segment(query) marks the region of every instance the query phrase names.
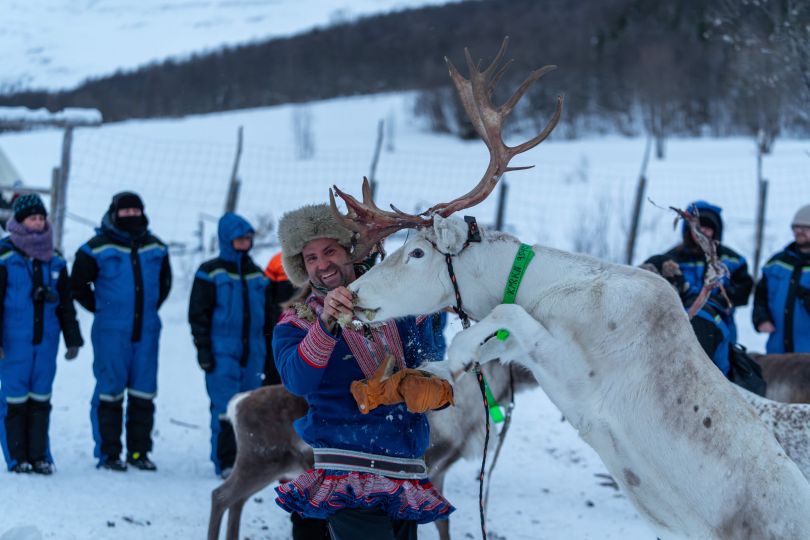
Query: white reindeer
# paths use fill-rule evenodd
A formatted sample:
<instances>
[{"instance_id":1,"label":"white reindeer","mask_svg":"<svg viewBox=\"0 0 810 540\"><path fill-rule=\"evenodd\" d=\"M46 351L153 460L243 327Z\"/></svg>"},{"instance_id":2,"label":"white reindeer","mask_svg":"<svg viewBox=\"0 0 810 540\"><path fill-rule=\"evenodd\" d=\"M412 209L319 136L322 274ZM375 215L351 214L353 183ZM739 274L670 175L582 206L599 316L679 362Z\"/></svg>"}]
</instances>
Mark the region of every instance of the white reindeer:
<instances>
[{"instance_id":1,"label":"white reindeer","mask_svg":"<svg viewBox=\"0 0 810 540\"><path fill-rule=\"evenodd\" d=\"M490 164L481 181L470 193L416 216L377 208L365 183L363 203L336 189L350 211L345 216L334 210L356 234L358 257L383 237L405 226L420 229L406 244L351 285L358 319L367 322L431 312L454 305L460 313L482 322L459 334L451 345L450 368L460 368L473 360L518 359L507 354L520 350L521 363L530 368L552 400L599 455L636 508L664 538L810 539L810 485L763 423L706 358L693 333L677 295L665 280L646 271L534 245L534 261L528 266L513 305L500 305L520 242L509 235L481 231L480 243L468 224L449 215L482 201L508 168L510 158L538 144L551 132L562 109L559 100L555 117L538 137L511 149L501 139L501 124L529 84L549 69L535 71L502 107L492 106L490 96L501 69L502 48L492 65L481 73L466 53L471 79L465 79L450 65L451 75L470 119L490 151ZM503 342L486 338L507 323L513 335Z\"/></svg>"}]
</instances>

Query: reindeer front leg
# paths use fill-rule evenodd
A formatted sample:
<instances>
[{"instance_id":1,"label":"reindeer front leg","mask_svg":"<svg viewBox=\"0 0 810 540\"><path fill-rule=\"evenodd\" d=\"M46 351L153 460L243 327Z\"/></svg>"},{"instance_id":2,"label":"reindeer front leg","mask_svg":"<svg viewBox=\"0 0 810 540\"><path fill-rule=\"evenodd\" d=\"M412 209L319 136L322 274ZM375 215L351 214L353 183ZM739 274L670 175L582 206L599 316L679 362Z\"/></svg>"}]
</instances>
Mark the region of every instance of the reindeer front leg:
<instances>
[{"instance_id":1,"label":"reindeer front leg","mask_svg":"<svg viewBox=\"0 0 810 540\"><path fill-rule=\"evenodd\" d=\"M448 365L453 371L468 369L473 362L484 363L497 360L503 363L516 362L533 371L537 366L532 357L542 358L556 348L557 341L548 330L521 307L514 304L503 304L497 306L483 319L478 323L456 335L448 350Z\"/></svg>"}]
</instances>

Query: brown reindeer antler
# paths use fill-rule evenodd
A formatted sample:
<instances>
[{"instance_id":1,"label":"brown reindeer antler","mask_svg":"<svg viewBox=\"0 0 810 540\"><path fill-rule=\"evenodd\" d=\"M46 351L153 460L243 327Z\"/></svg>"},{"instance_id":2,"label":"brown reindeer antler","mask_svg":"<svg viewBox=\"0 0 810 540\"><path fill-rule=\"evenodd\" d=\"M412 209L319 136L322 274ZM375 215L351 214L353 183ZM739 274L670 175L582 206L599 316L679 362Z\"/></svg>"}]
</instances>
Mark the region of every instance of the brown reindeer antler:
<instances>
[{"instance_id":1,"label":"brown reindeer antler","mask_svg":"<svg viewBox=\"0 0 810 540\"><path fill-rule=\"evenodd\" d=\"M705 254L706 262L706 269L703 287L695 300L688 310L688 315L690 319L704 306L714 288L719 288L729 307L732 305L722 284L722 278L729 276L729 271L725 264L720 261L716 249L717 242L709 238L700 230L699 215L699 210L695 209L695 214L689 213L674 207L670 207L680 218L686 221L698 245Z\"/></svg>"},{"instance_id":2,"label":"brown reindeer antler","mask_svg":"<svg viewBox=\"0 0 810 540\"><path fill-rule=\"evenodd\" d=\"M559 96L554 114L540 134L516 147L508 147L502 139L502 125L531 84L550 71L554 70L557 66L546 66L532 72L505 103L498 107L492 104L492 95L495 87L512 61L501 64L508 44L507 36L492 63L482 73L473 62L469 50L465 47L465 56L471 79L465 79L450 61L446 59L451 77L470 121L489 149L490 162L481 180L470 192L449 202L438 204L419 214L406 214L390 204L392 211L381 210L373 202L368 181L364 178L362 203L334 186L334 193L330 188L330 201L333 211L340 222L355 233L355 260L362 258L382 239L400 229L425 227L432 224L434 214L445 218L459 210L471 207L484 200L492 191L504 173L532 167L508 167L511 158L536 146L548 137L558 122L562 113L563 97ZM346 203L348 211L345 215L340 213L335 203L335 193Z\"/></svg>"}]
</instances>

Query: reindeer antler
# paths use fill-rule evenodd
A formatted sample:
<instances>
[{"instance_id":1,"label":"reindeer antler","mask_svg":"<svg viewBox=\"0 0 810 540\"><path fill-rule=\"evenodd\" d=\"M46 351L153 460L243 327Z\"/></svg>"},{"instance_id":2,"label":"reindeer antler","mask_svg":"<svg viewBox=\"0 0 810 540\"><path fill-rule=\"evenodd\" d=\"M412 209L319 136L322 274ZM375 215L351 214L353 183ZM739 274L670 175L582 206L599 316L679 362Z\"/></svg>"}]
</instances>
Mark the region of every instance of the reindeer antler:
<instances>
[{"instance_id":1,"label":"reindeer antler","mask_svg":"<svg viewBox=\"0 0 810 540\"><path fill-rule=\"evenodd\" d=\"M513 61L500 64L508 46L507 36L492 63L482 73L473 62L469 50L465 47L465 56L471 79L465 79L447 58L451 78L456 88L468 117L489 150L490 162L481 180L470 192L447 203L440 203L419 214L408 214L391 205L392 212L378 208L372 199L368 180L364 178L362 203L334 186L334 193L330 188L330 202L333 212L341 223L354 233L355 251L354 260L362 259L374 246L387 236L404 228L421 228L432 224L434 215L446 217L462 209L472 207L485 199L492 191L504 173L532 167L509 167L508 163L514 156L535 147L548 137L558 122L562 113L563 97L558 95L555 112L541 133L520 145L509 147L502 140L502 124L531 85L548 72L554 70L557 66L546 66L532 72L505 103L498 107L492 104L492 94L498 82ZM335 203L335 193L346 203L348 211L345 215L340 213Z\"/></svg>"},{"instance_id":2,"label":"reindeer antler","mask_svg":"<svg viewBox=\"0 0 810 540\"><path fill-rule=\"evenodd\" d=\"M380 243L384 238L397 231L406 228L418 228L431 222L418 215L405 214L391 205L393 212L386 211L377 207L373 200L368 179L364 177L362 189L363 199L362 203L336 186L329 190L330 202L331 209L341 224L354 233L353 238L354 249L352 255L354 260L361 260L367 256L374 246ZM336 204L335 193L347 204L347 215L341 214Z\"/></svg>"},{"instance_id":3,"label":"reindeer antler","mask_svg":"<svg viewBox=\"0 0 810 540\"><path fill-rule=\"evenodd\" d=\"M713 289L719 287L721 292L729 307L733 306L722 284L722 279L730 274L725 264L719 260L716 249L717 243L708 237L700 230L699 215L699 210L694 214L673 207L669 207L682 219L687 222L698 245L704 253L707 265L704 277L704 283L699 294L687 312L690 319L701 309L708 299Z\"/></svg>"},{"instance_id":4,"label":"reindeer antler","mask_svg":"<svg viewBox=\"0 0 810 540\"><path fill-rule=\"evenodd\" d=\"M562 113L563 97L558 95L555 112L545 127L537 136L515 147L509 147L502 140L502 124L531 85L545 74L557 68L551 64L532 72L505 103L498 107L492 104L492 95L496 85L513 61L500 64L508 46L508 36L502 43L500 50L490 65L482 73L473 61L469 51L465 47L465 57L470 75L466 80L449 60L445 59L448 64L450 75L469 119L489 150L490 162L483 176L477 185L468 193L447 203L440 203L430 208L425 214L436 214L446 217L459 210L471 207L484 200L492 191L504 173L512 171L527 169L534 166L516 167L508 167L511 158L536 146L546 139L556 126Z\"/></svg>"}]
</instances>

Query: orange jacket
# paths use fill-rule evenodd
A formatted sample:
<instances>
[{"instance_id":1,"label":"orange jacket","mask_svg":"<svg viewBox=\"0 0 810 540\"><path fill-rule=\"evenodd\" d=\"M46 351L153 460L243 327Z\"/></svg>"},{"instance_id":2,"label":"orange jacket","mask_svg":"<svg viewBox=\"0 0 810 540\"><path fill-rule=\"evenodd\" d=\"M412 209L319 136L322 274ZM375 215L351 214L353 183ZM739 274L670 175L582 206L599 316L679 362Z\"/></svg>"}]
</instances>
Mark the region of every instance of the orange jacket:
<instances>
[{"instance_id":1,"label":"orange jacket","mask_svg":"<svg viewBox=\"0 0 810 540\"><path fill-rule=\"evenodd\" d=\"M265 268L264 273L270 280L278 282L281 281L290 281L284 270L282 263L282 253L279 252L273 256Z\"/></svg>"}]
</instances>

